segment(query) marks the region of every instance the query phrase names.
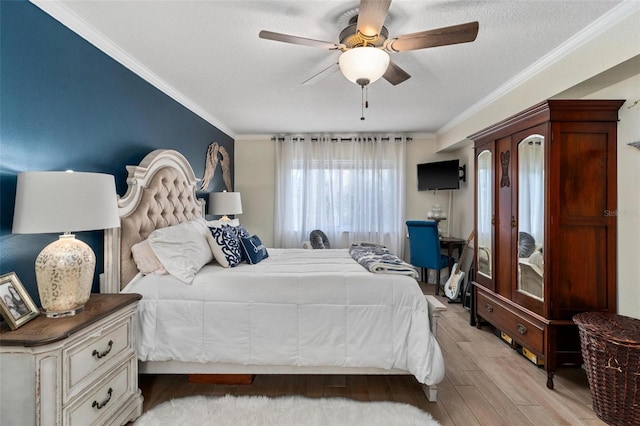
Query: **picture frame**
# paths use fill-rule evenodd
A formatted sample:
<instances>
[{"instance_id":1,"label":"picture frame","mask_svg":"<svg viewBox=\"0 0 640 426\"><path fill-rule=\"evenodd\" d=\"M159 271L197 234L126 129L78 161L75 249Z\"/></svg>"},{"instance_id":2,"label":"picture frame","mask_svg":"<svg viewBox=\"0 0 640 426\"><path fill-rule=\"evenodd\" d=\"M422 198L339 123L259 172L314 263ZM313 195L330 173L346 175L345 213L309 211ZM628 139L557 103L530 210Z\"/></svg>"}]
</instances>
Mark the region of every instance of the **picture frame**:
<instances>
[{"instance_id":1,"label":"picture frame","mask_svg":"<svg viewBox=\"0 0 640 426\"><path fill-rule=\"evenodd\" d=\"M11 330L15 330L40 314L39 310L20 281L15 272L0 275L0 313L8 324Z\"/></svg>"}]
</instances>

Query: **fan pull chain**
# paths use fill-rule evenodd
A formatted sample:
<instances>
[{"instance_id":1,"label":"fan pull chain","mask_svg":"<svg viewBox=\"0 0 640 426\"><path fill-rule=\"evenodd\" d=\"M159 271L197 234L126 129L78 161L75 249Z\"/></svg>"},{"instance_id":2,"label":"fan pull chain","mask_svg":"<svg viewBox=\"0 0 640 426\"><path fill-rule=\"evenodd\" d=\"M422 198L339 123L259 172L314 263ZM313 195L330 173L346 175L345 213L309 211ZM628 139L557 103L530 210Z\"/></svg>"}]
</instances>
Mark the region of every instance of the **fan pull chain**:
<instances>
[{"instance_id":1,"label":"fan pull chain","mask_svg":"<svg viewBox=\"0 0 640 426\"><path fill-rule=\"evenodd\" d=\"M365 120L364 113L364 102L365 104L364 95L364 90L365 86L363 84L361 87L361 120Z\"/></svg>"},{"instance_id":2,"label":"fan pull chain","mask_svg":"<svg viewBox=\"0 0 640 426\"><path fill-rule=\"evenodd\" d=\"M369 109L367 108L369 107L368 98L368 84L365 88L365 97L366 99L365 104L365 108Z\"/></svg>"},{"instance_id":3,"label":"fan pull chain","mask_svg":"<svg viewBox=\"0 0 640 426\"><path fill-rule=\"evenodd\" d=\"M368 85L362 85L361 87L362 93L361 98L362 102L361 113L361 120L365 120L364 113L364 109L369 107L368 98Z\"/></svg>"}]
</instances>

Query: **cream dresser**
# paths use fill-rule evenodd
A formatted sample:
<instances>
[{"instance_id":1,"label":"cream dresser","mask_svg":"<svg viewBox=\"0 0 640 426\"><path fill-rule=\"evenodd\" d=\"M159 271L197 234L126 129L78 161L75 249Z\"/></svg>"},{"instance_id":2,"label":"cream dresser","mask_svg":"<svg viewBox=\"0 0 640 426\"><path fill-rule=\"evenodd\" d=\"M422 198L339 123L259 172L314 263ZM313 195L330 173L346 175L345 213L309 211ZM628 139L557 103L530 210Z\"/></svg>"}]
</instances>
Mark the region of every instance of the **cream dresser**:
<instances>
[{"instance_id":1,"label":"cream dresser","mask_svg":"<svg viewBox=\"0 0 640 426\"><path fill-rule=\"evenodd\" d=\"M92 294L83 312L71 317L53 319L38 317L14 331L3 328L0 332L0 424L4 426L41 425L123 425L141 415L143 398L138 387L138 375L136 349L136 307L141 296L136 294Z\"/></svg>"}]
</instances>

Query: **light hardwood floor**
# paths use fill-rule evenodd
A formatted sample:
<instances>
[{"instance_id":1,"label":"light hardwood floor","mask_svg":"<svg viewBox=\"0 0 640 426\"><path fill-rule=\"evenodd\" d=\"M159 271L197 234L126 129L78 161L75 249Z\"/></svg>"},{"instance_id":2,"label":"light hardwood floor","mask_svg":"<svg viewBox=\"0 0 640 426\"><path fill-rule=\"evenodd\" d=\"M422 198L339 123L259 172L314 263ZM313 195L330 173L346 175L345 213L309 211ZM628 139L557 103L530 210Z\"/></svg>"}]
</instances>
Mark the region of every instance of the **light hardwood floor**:
<instances>
[{"instance_id":1,"label":"light hardwood floor","mask_svg":"<svg viewBox=\"0 0 640 426\"><path fill-rule=\"evenodd\" d=\"M582 368L568 367L556 371L554 391L546 388L546 372L517 353L495 336L488 325L479 330L469 325L469 312L459 304L447 304L446 297L439 298L448 308L441 318L438 331L438 340L445 359L446 377L438 386L438 403L429 403L413 376L279 376L257 375L251 385L218 385L189 383L186 376L140 376L140 385L144 399L144 412L164 401L190 395L263 395L273 397L287 395L301 395L309 397L345 397L357 400L387 400L412 404L430 413L443 425L605 425L595 414L591 407L591 397L586 376ZM426 293L433 293L433 286L422 286Z\"/></svg>"}]
</instances>

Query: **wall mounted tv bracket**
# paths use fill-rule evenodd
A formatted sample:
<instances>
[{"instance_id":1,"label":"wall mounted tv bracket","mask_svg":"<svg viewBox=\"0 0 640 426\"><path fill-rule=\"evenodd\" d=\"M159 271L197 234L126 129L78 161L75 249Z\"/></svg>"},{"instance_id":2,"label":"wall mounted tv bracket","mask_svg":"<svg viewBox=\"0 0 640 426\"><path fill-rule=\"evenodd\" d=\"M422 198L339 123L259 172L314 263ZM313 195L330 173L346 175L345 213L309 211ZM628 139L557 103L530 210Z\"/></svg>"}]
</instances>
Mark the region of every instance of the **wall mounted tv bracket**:
<instances>
[{"instance_id":1,"label":"wall mounted tv bracket","mask_svg":"<svg viewBox=\"0 0 640 426\"><path fill-rule=\"evenodd\" d=\"M466 165L463 165L459 167L459 174L461 171L461 174L459 176L459 180L463 182L466 182Z\"/></svg>"}]
</instances>

